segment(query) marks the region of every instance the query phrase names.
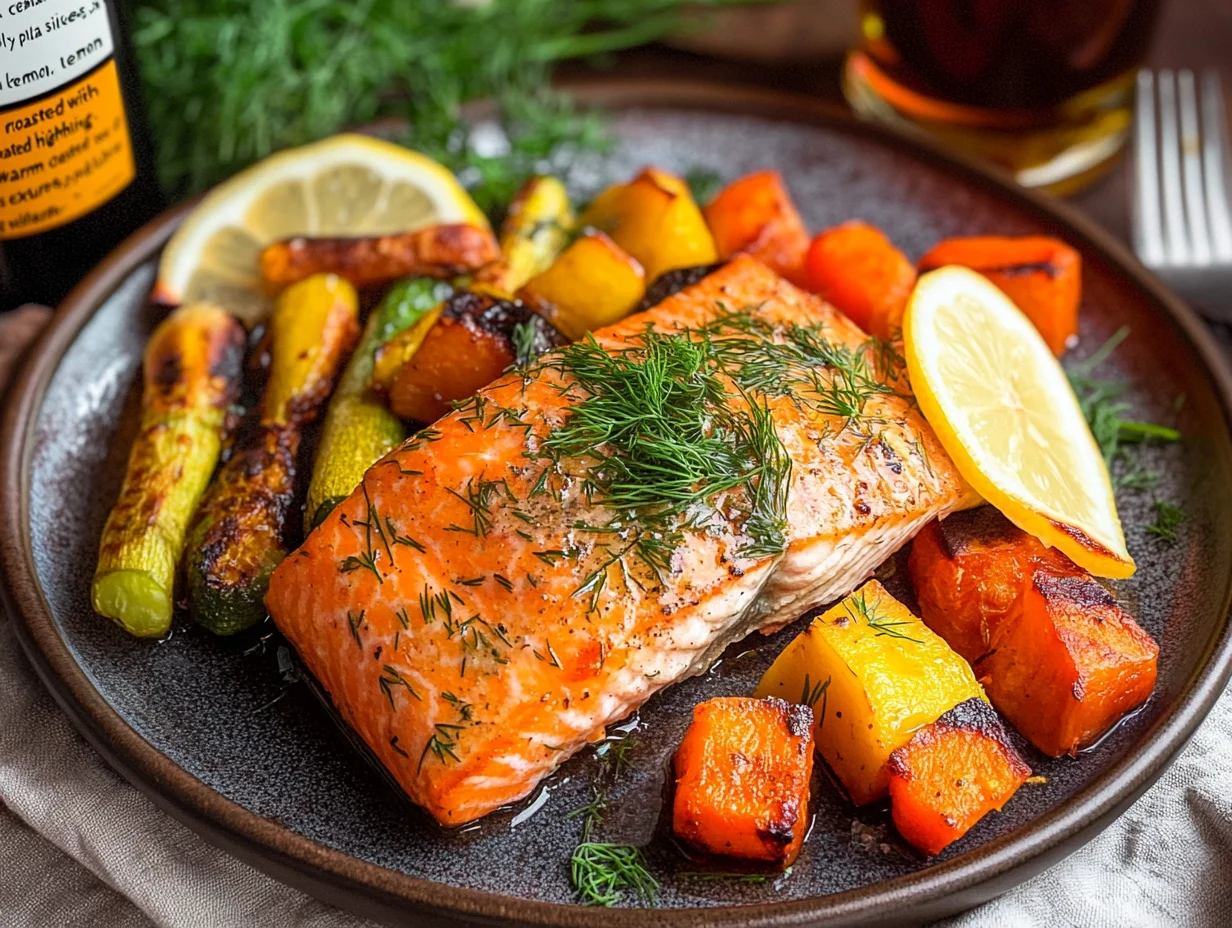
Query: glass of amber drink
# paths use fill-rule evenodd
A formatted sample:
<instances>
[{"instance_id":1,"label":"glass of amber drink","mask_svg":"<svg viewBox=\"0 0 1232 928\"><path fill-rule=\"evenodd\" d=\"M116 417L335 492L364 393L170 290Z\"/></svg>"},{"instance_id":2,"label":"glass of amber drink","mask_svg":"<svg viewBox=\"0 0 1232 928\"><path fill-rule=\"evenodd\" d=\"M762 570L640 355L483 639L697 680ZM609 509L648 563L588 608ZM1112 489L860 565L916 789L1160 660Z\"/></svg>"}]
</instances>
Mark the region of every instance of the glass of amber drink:
<instances>
[{"instance_id":1,"label":"glass of amber drink","mask_svg":"<svg viewBox=\"0 0 1232 928\"><path fill-rule=\"evenodd\" d=\"M990 160L1009 170L1022 184L1065 194L1095 178L1125 144L1131 123L1134 74L1144 57L1161 0L860 0L861 45L847 56L843 87L850 103L860 115L932 135L950 147Z\"/></svg>"}]
</instances>

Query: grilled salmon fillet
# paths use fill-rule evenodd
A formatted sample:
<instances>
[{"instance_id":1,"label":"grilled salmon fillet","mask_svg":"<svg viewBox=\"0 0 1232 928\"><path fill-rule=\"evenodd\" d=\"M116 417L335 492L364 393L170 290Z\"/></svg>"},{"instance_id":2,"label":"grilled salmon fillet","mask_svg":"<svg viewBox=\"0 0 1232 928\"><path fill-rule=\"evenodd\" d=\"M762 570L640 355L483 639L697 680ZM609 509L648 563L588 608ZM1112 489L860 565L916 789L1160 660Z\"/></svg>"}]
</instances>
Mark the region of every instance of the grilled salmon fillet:
<instances>
[{"instance_id":1,"label":"grilled salmon fillet","mask_svg":"<svg viewBox=\"0 0 1232 928\"><path fill-rule=\"evenodd\" d=\"M544 776L664 686L704 670L728 644L755 629L770 631L821 604L844 596L922 526L973 498L913 402L896 356L818 298L798 290L752 258L741 256L654 307L496 382L374 465L359 488L274 573L266 600L271 615L347 720L411 797L445 826L463 824L527 795ZM635 385L651 419L706 408L689 447L659 450L653 438L575 445L635 400L601 387L601 372L617 362ZM684 503L668 499L676 455L708 448L740 473ZM705 357L708 367L671 396L669 410L654 407L674 357ZM659 468L664 478L616 487L616 464L644 477Z\"/></svg>"}]
</instances>

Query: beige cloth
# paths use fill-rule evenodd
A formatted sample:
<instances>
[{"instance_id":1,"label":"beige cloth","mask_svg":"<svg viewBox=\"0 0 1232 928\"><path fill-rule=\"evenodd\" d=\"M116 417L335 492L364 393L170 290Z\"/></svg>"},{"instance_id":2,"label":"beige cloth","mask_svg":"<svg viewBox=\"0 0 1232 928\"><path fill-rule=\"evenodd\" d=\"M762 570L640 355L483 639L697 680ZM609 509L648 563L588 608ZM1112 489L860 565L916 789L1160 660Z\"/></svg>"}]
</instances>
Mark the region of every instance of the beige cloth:
<instances>
[{"instance_id":1,"label":"beige cloth","mask_svg":"<svg viewBox=\"0 0 1232 928\"><path fill-rule=\"evenodd\" d=\"M155 925L171 928L358 928L371 924L320 903L265 876L210 845L165 814L109 769L74 730L41 686L14 639L8 618L0 616L0 928L134 928ZM1155 928L1160 925L1205 928L1232 924L1232 694L1226 694L1177 762L1118 822L1058 866L995 901L946 923L953 928ZM27 336L44 317L37 314L0 318L0 352L19 353L15 326L25 326ZM4 379L0 356L0 392Z\"/></svg>"}]
</instances>

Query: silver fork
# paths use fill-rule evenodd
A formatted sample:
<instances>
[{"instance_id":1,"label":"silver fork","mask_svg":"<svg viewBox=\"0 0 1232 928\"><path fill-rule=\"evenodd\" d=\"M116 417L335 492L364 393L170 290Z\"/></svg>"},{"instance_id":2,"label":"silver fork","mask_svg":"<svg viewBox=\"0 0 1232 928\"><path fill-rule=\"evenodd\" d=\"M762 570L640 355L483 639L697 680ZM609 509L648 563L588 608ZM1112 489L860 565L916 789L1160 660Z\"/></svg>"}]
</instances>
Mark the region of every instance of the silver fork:
<instances>
[{"instance_id":1,"label":"silver fork","mask_svg":"<svg viewBox=\"0 0 1232 928\"><path fill-rule=\"evenodd\" d=\"M1209 70L1202 75L1200 95L1193 71L1160 70L1157 77L1149 70L1141 70L1137 79L1135 146L1134 246L1140 260L1209 319L1232 324L1232 209L1229 204L1228 126L1218 74Z\"/></svg>"}]
</instances>

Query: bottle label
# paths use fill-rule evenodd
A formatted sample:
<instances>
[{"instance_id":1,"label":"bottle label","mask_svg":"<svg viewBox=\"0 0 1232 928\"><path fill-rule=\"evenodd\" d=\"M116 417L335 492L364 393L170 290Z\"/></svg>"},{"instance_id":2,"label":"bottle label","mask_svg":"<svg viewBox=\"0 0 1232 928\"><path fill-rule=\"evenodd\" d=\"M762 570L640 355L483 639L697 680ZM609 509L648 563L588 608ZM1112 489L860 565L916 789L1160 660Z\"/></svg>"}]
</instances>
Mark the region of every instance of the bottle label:
<instances>
[{"instance_id":1,"label":"bottle label","mask_svg":"<svg viewBox=\"0 0 1232 928\"><path fill-rule=\"evenodd\" d=\"M6 0L0 4L0 241L38 234L71 221L94 210L123 190L135 177L135 166L107 10L102 0Z\"/></svg>"}]
</instances>

